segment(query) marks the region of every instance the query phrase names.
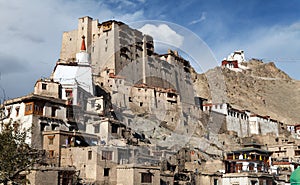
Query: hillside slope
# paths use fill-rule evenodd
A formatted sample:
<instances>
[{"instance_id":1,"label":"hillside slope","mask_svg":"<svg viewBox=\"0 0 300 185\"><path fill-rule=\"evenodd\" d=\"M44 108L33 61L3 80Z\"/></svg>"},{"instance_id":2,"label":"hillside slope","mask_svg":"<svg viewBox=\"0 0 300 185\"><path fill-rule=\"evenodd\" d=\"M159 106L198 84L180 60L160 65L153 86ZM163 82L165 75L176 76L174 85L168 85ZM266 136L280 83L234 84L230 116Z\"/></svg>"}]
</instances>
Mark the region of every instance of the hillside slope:
<instances>
[{"instance_id":1,"label":"hillside slope","mask_svg":"<svg viewBox=\"0 0 300 185\"><path fill-rule=\"evenodd\" d=\"M230 70L226 68L217 67L203 74L197 74L194 84L198 95L206 98L211 99L214 89L220 89L220 84L225 84L226 87L223 90L226 97L223 98L223 102L228 102L238 109L249 110L257 114L264 115L268 115L273 118L288 124L293 124L300 123L300 116L299 112L300 108L300 81L291 79L288 75L276 67L274 62L266 63L256 60L251 60L242 64L248 67L248 69L238 72ZM213 103L220 103L220 100L213 99Z\"/></svg>"}]
</instances>

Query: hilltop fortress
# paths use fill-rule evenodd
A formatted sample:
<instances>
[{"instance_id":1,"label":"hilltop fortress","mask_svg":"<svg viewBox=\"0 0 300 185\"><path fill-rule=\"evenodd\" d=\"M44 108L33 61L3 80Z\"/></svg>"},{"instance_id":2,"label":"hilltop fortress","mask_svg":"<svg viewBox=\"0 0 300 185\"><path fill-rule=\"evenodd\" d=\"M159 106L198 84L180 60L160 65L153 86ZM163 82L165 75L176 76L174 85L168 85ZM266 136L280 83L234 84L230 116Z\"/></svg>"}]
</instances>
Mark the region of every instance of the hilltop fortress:
<instances>
[{"instance_id":1,"label":"hilltop fortress","mask_svg":"<svg viewBox=\"0 0 300 185\"><path fill-rule=\"evenodd\" d=\"M89 17L78 18L78 29L63 33L60 59L57 61L50 77L36 81L33 93L25 96L5 101L3 108L3 116L0 131L11 125L20 129L32 128L26 141L32 147L45 150L46 155L42 165L38 166L27 177L38 184L71 184L77 182L86 184L227 184L234 178L234 184L271 184L274 180L273 174L279 175L280 162L284 161L290 170L295 168L294 164L299 162L299 151L295 149L300 132L297 126L288 125L267 116L259 115L249 110L240 110L225 102L212 102L198 94L199 89L194 89L197 76L189 62L179 55L177 51L169 50L164 54L157 54L154 49L153 38L121 22L112 20L100 23ZM244 51L237 51L221 63L228 68L238 68L245 60ZM280 146L289 144L289 150L282 151Z\"/></svg>"}]
</instances>

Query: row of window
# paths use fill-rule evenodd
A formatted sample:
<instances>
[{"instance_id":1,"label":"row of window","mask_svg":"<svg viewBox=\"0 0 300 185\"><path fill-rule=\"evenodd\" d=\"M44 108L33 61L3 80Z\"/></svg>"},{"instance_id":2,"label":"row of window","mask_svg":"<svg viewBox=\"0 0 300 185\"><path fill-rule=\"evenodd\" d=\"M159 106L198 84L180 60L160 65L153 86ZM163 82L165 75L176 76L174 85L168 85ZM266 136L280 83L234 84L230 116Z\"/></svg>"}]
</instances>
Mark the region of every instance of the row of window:
<instances>
[{"instance_id":1,"label":"row of window","mask_svg":"<svg viewBox=\"0 0 300 185\"><path fill-rule=\"evenodd\" d=\"M43 115L43 111L44 105L42 104L31 102L30 103L26 103L25 106L25 115L35 114L36 115ZM54 117L56 116L56 110L59 108L55 107L51 107L51 116ZM17 107L15 108L16 112L16 117L18 117L20 112L20 107ZM10 116L12 111L11 112L11 107L9 107L6 109L8 113L7 115L8 117Z\"/></svg>"},{"instance_id":2,"label":"row of window","mask_svg":"<svg viewBox=\"0 0 300 185\"><path fill-rule=\"evenodd\" d=\"M152 178L153 174L151 173L141 173L141 183L152 183ZM102 160L110 160L108 161L112 160L112 156L113 152L111 151L102 151ZM109 174L110 168L104 168L103 175L104 176L109 176ZM93 155L92 151L88 151L88 160L91 160L92 158L92 153Z\"/></svg>"},{"instance_id":3,"label":"row of window","mask_svg":"<svg viewBox=\"0 0 300 185\"><path fill-rule=\"evenodd\" d=\"M111 133L118 133L118 126L116 125L112 125L111 128ZM99 133L100 131L100 125L98 124L96 125L94 125L94 133Z\"/></svg>"},{"instance_id":4,"label":"row of window","mask_svg":"<svg viewBox=\"0 0 300 185\"><path fill-rule=\"evenodd\" d=\"M141 183L152 183L152 178L153 174L151 173L141 173ZM102 160L112 160L112 151L102 151ZM110 168L104 168L103 171L103 175L104 177L108 177L110 174ZM54 150L49 150L48 153L49 158L53 158L55 157L54 154ZM91 160L92 158L92 151L88 151L88 159Z\"/></svg>"},{"instance_id":5,"label":"row of window","mask_svg":"<svg viewBox=\"0 0 300 185\"><path fill-rule=\"evenodd\" d=\"M106 160L111 161L112 159L113 152L111 151L102 151L102 155L101 159L104 160ZM93 155L92 151L88 151L88 160L91 160Z\"/></svg>"}]
</instances>

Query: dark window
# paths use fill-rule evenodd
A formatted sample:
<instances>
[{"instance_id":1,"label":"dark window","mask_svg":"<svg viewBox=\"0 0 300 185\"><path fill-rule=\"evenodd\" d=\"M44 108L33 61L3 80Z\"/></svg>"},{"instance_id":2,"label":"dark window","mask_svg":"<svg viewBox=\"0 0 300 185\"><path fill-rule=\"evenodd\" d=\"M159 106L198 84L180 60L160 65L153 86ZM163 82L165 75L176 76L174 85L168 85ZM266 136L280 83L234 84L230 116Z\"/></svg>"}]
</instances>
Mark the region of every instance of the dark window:
<instances>
[{"instance_id":1,"label":"dark window","mask_svg":"<svg viewBox=\"0 0 300 185\"><path fill-rule=\"evenodd\" d=\"M95 125L94 128L94 133L99 133L100 130L99 127L100 129L99 125Z\"/></svg>"},{"instance_id":2,"label":"dark window","mask_svg":"<svg viewBox=\"0 0 300 185\"><path fill-rule=\"evenodd\" d=\"M167 97L169 98L173 98L173 93L167 93Z\"/></svg>"},{"instance_id":3,"label":"dark window","mask_svg":"<svg viewBox=\"0 0 300 185\"><path fill-rule=\"evenodd\" d=\"M88 160L91 160L92 158L92 151L88 151Z\"/></svg>"},{"instance_id":4,"label":"dark window","mask_svg":"<svg viewBox=\"0 0 300 185\"><path fill-rule=\"evenodd\" d=\"M67 113L66 117L70 119L74 118L74 112L72 107L67 107L66 115Z\"/></svg>"},{"instance_id":5,"label":"dark window","mask_svg":"<svg viewBox=\"0 0 300 185\"><path fill-rule=\"evenodd\" d=\"M143 106L143 102L140 102L140 107Z\"/></svg>"},{"instance_id":6,"label":"dark window","mask_svg":"<svg viewBox=\"0 0 300 185\"><path fill-rule=\"evenodd\" d=\"M95 106L95 100L92 100L91 103L91 107L94 108Z\"/></svg>"},{"instance_id":7,"label":"dark window","mask_svg":"<svg viewBox=\"0 0 300 185\"><path fill-rule=\"evenodd\" d=\"M66 96L67 97L72 97L72 90L65 90Z\"/></svg>"},{"instance_id":8,"label":"dark window","mask_svg":"<svg viewBox=\"0 0 300 185\"><path fill-rule=\"evenodd\" d=\"M44 84L42 84L42 89L45 90L47 89L47 84L42 83Z\"/></svg>"},{"instance_id":9,"label":"dark window","mask_svg":"<svg viewBox=\"0 0 300 185\"><path fill-rule=\"evenodd\" d=\"M130 96L129 98L129 102L132 102L132 98Z\"/></svg>"},{"instance_id":10,"label":"dark window","mask_svg":"<svg viewBox=\"0 0 300 185\"><path fill-rule=\"evenodd\" d=\"M104 168L104 176L109 176L109 172L110 168Z\"/></svg>"},{"instance_id":11,"label":"dark window","mask_svg":"<svg viewBox=\"0 0 300 185\"><path fill-rule=\"evenodd\" d=\"M150 173L141 173L141 183L152 183L152 174Z\"/></svg>"},{"instance_id":12,"label":"dark window","mask_svg":"<svg viewBox=\"0 0 300 185\"><path fill-rule=\"evenodd\" d=\"M7 108L7 116L9 117L11 113L11 108Z\"/></svg>"},{"instance_id":13,"label":"dark window","mask_svg":"<svg viewBox=\"0 0 300 185\"><path fill-rule=\"evenodd\" d=\"M41 122L41 126L40 129L41 127L40 131L44 131L45 127L48 126L49 126L49 124Z\"/></svg>"},{"instance_id":14,"label":"dark window","mask_svg":"<svg viewBox=\"0 0 300 185\"><path fill-rule=\"evenodd\" d=\"M119 128L115 125L112 125L112 133L117 133L118 129Z\"/></svg>"},{"instance_id":15,"label":"dark window","mask_svg":"<svg viewBox=\"0 0 300 185\"><path fill-rule=\"evenodd\" d=\"M112 160L112 151L102 151L102 160Z\"/></svg>"},{"instance_id":16,"label":"dark window","mask_svg":"<svg viewBox=\"0 0 300 185\"><path fill-rule=\"evenodd\" d=\"M54 137L49 137L49 145L53 145Z\"/></svg>"},{"instance_id":17,"label":"dark window","mask_svg":"<svg viewBox=\"0 0 300 185\"><path fill-rule=\"evenodd\" d=\"M51 129L54 130L55 130L56 126L57 127L59 126L56 124L51 124Z\"/></svg>"},{"instance_id":18,"label":"dark window","mask_svg":"<svg viewBox=\"0 0 300 185\"><path fill-rule=\"evenodd\" d=\"M16 117L20 116L19 115L19 110L20 108L18 106L16 109L15 107L16 113Z\"/></svg>"},{"instance_id":19,"label":"dark window","mask_svg":"<svg viewBox=\"0 0 300 185\"><path fill-rule=\"evenodd\" d=\"M53 158L54 156L54 151L53 150L49 150L49 158Z\"/></svg>"},{"instance_id":20,"label":"dark window","mask_svg":"<svg viewBox=\"0 0 300 185\"><path fill-rule=\"evenodd\" d=\"M43 106L40 104L34 104L34 114L39 115L43 115Z\"/></svg>"},{"instance_id":21,"label":"dark window","mask_svg":"<svg viewBox=\"0 0 300 185\"><path fill-rule=\"evenodd\" d=\"M51 114L52 117L55 117L56 115L56 107L52 107Z\"/></svg>"},{"instance_id":22,"label":"dark window","mask_svg":"<svg viewBox=\"0 0 300 185\"><path fill-rule=\"evenodd\" d=\"M214 179L214 185L218 185L218 179Z\"/></svg>"},{"instance_id":23,"label":"dark window","mask_svg":"<svg viewBox=\"0 0 300 185\"><path fill-rule=\"evenodd\" d=\"M300 151L299 150L295 150L295 156L299 156L300 155Z\"/></svg>"}]
</instances>

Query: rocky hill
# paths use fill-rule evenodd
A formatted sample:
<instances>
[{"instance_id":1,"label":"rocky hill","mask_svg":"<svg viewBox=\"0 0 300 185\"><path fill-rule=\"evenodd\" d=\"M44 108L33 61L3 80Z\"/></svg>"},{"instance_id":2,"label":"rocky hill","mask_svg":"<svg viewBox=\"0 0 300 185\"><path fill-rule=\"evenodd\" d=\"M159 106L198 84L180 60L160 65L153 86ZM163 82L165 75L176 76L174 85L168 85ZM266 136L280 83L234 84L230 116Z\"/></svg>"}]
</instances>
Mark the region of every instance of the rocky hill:
<instances>
[{"instance_id":1,"label":"rocky hill","mask_svg":"<svg viewBox=\"0 0 300 185\"><path fill-rule=\"evenodd\" d=\"M213 103L227 102L231 104L236 108L243 110L249 110L260 115L268 115L273 118L288 124L293 124L300 123L300 116L299 112L300 108L300 81L294 80L285 73L276 67L273 62L267 63L253 59L242 64L248 69L246 69L239 71L234 71L227 68L217 67L202 74L195 74L195 80L194 82L198 95L209 99L213 98Z\"/></svg>"}]
</instances>

